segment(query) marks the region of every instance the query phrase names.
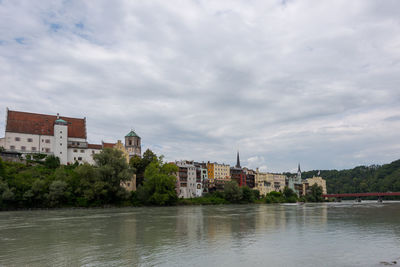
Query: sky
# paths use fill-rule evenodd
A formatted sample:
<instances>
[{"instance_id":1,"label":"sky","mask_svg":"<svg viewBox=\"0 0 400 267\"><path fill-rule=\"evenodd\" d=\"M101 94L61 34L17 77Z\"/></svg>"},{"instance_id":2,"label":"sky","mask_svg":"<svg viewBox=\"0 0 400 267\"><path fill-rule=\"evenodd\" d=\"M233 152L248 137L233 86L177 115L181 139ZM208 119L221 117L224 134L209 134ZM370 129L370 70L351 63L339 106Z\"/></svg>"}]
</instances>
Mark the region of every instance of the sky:
<instances>
[{"instance_id":1,"label":"sky","mask_svg":"<svg viewBox=\"0 0 400 267\"><path fill-rule=\"evenodd\" d=\"M112 142L122 138L133 128L142 139L142 150L149 148L169 161L185 159L235 164L237 151L240 151L241 165L273 172L296 171L299 162L303 170L352 168L359 165L383 164L400 159L400 1L341 0L321 1L268 1L264 0L222 1L132 1L100 1L0 0L0 137L4 136L6 109L81 118L86 117L89 143Z\"/></svg>"}]
</instances>

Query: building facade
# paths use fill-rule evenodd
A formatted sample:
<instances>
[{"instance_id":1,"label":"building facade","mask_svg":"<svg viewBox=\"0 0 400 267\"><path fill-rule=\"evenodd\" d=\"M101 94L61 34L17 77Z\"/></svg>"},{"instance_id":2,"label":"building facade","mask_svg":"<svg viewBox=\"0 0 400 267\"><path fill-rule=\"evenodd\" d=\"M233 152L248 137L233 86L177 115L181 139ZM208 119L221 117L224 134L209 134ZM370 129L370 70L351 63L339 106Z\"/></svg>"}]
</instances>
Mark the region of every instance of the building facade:
<instances>
[{"instance_id":1,"label":"building facade","mask_svg":"<svg viewBox=\"0 0 400 267\"><path fill-rule=\"evenodd\" d=\"M246 186L246 174L242 168L240 164L239 152L237 152L236 166L230 168L230 176L232 181L236 181L237 183L240 187L245 186Z\"/></svg>"},{"instance_id":2,"label":"building facade","mask_svg":"<svg viewBox=\"0 0 400 267\"><path fill-rule=\"evenodd\" d=\"M291 177L288 177L288 188L292 189L298 196L302 196L304 193L303 189L303 185L301 175L300 163L298 166L298 170L296 175Z\"/></svg>"},{"instance_id":3,"label":"building facade","mask_svg":"<svg viewBox=\"0 0 400 267\"><path fill-rule=\"evenodd\" d=\"M176 184L176 191L179 198L192 198L196 197L197 191L197 177L196 168L193 161L183 160L181 161L176 161L175 164L178 168L178 172L175 174L177 179Z\"/></svg>"},{"instance_id":4,"label":"building facade","mask_svg":"<svg viewBox=\"0 0 400 267\"><path fill-rule=\"evenodd\" d=\"M255 189L259 190L260 191L260 195L264 196L269 193L273 191L282 192L286 184L286 176L281 174L266 173L260 172L258 168L256 171L255 182Z\"/></svg>"},{"instance_id":5,"label":"building facade","mask_svg":"<svg viewBox=\"0 0 400 267\"><path fill-rule=\"evenodd\" d=\"M322 187L323 194L327 194L326 181L322 177L318 176L314 176L314 177L306 179L303 182L303 190L304 194L306 194L310 193L310 188L315 184Z\"/></svg>"}]
</instances>

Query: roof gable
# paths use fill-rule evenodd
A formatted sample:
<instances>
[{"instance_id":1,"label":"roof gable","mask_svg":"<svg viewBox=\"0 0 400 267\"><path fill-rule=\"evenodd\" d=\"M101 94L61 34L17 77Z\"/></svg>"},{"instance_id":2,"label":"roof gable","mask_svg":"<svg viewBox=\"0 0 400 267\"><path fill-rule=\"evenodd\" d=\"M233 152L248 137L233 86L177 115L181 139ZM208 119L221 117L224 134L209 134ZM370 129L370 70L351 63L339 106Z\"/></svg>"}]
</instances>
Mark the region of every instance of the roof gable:
<instances>
[{"instance_id":1,"label":"roof gable","mask_svg":"<svg viewBox=\"0 0 400 267\"><path fill-rule=\"evenodd\" d=\"M54 124L57 119L57 116L52 115L40 114L8 110L7 117L6 132L10 132L30 134L41 135L47 135L54 136ZM58 117L61 119L68 123L68 137L79 138L86 139L86 120L84 119L64 117Z\"/></svg>"}]
</instances>

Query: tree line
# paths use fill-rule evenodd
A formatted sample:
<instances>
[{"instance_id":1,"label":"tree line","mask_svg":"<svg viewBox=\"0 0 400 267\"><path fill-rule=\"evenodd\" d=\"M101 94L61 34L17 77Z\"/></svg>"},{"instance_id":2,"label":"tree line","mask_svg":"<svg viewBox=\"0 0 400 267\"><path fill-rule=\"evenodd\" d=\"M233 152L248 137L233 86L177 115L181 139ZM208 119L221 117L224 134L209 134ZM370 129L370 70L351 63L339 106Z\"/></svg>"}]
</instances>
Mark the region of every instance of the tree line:
<instances>
[{"instance_id":1,"label":"tree line","mask_svg":"<svg viewBox=\"0 0 400 267\"><path fill-rule=\"evenodd\" d=\"M356 193L379 192L400 192L400 159L387 164L381 165L359 166L352 169L340 170L320 170L320 176L326 179L328 193ZM318 174L318 170L312 170L314 171L302 172L302 178L309 178Z\"/></svg>"},{"instance_id":2,"label":"tree line","mask_svg":"<svg viewBox=\"0 0 400 267\"><path fill-rule=\"evenodd\" d=\"M0 160L0 209L52 208L57 207L91 207L108 206L175 205L208 204L247 203L270 203L295 202L299 200L293 191L286 188L283 193L271 193L264 197L260 197L259 191L244 187L239 187L236 182L227 182L223 191L207 193L202 198L184 199L178 199L175 188L176 184L175 173L179 170L175 164L163 162L163 156L159 157L150 150L146 151L142 157L133 157L128 164L121 151L109 148L94 156L95 165L83 164L61 165L58 157L39 154L31 155L22 163L4 161ZM129 193L120 183L130 181L136 174L138 185L137 190ZM319 201L319 198L310 198L303 201Z\"/></svg>"}]
</instances>

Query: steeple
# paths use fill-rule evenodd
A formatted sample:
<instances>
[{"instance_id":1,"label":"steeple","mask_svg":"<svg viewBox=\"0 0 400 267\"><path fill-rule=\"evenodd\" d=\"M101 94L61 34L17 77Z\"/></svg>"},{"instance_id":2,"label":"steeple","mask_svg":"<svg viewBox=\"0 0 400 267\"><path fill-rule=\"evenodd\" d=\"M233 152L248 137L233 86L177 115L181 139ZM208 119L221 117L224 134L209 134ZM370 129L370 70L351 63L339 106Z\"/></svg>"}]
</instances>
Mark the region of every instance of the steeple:
<instances>
[{"instance_id":1,"label":"steeple","mask_svg":"<svg viewBox=\"0 0 400 267\"><path fill-rule=\"evenodd\" d=\"M237 168L241 168L240 164L239 151L237 153L237 162L235 167Z\"/></svg>"},{"instance_id":2,"label":"steeple","mask_svg":"<svg viewBox=\"0 0 400 267\"><path fill-rule=\"evenodd\" d=\"M301 173L300 164L299 162L298 167L298 173Z\"/></svg>"}]
</instances>

